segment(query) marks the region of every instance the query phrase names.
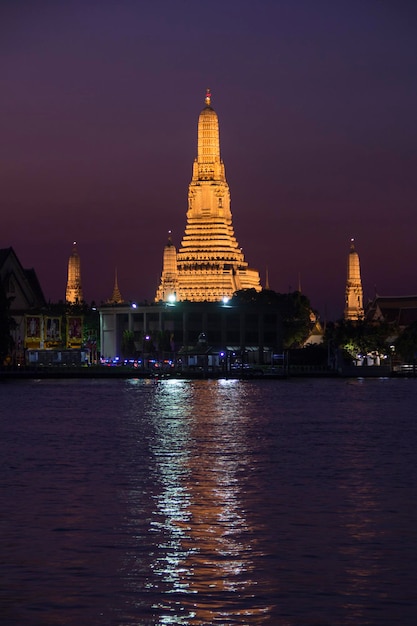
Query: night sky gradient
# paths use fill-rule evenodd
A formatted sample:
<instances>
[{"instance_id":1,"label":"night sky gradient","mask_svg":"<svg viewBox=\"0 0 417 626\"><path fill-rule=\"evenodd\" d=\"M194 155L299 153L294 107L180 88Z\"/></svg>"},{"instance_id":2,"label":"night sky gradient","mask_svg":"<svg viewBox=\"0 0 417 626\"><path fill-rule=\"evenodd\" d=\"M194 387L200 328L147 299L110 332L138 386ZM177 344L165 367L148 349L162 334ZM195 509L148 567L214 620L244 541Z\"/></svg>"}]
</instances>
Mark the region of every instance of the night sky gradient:
<instances>
[{"instance_id":1,"label":"night sky gradient","mask_svg":"<svg viewBox=\"0 0 417 626\"><path fill-rule=\"evenodd\" d=\"M377 291L380 296L417 294L417 3L409 1L229 0L204 2L183 0L10 1L0 4L0 200L1 216L0 247L13 247L24 267L35 267L47 300L65 299L68 260L74 239L78 242L85 300L99 302L111 296L116 265L124 299L153 301L161 272L163 247L170 229L179 248L186 222L187 194L197 147L197 123L207 87L212 89L212 104L219 117L221 149L230 188L235 233L250 266L259 270L263 284L268 266L270 287L281 292L297 289L300 275L302 289L324 320L342 316L349 240L353 236L360 256L365 303Z\"/></svg>"}]
</instances>

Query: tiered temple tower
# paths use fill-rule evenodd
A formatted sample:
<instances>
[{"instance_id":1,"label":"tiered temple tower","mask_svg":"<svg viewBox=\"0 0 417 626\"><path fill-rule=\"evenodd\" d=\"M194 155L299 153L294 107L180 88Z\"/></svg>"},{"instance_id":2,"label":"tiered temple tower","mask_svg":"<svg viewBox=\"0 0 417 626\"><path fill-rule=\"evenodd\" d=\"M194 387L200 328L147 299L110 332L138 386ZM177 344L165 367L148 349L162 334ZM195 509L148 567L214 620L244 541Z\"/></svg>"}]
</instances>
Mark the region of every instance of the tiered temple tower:
<instances>
[{"instance_id":1,"label":"tiered temple tower","mask_svg":"<svg viewBox=\"0 0 417 626\"><path fill-rule=\"evenodd\" d=\"M83 301L83 295L81 283L80 260L79 254L78 254L76 242L74 241L72 253L69 258L68 267L68 277L66 291L66 301L71 304L80 303Z\"/></svg>"},{"instance_id":2,"label":"tiered temple tower","mask_svg":"<svg viewBox=\"0 0 417 626\"><path fill-rule=\"evenodd\" d=\"M192 180L189 186L187 220L184 236L178 254L170 239L164 250L164 262L160 285L157 291L155 301L175 299L179 301L220 301L225 297L231 297L235 291L248 288L261 290L259 272L248 267L234 234L230 204L230 194L225 175L225 167L220 155L219 124L217 115L211 106L211 93L207 90L205 101L205 107L200 114L198 124L198 153L193 166Z\"/></svg>"},{"instance_id":3,"label":"tiered temple tower","mask_svg":"<svg viewBox=\"0 0 417 626\"><path fill-rule=\"evenodd\" d=\"M350 252L348 257L347 278L345 297L345 301L344 320L356 320L364 318L363 299L363 293L360 270L360 265L359 256L355 249L354 239L351 239Z\"/></svg>"}]
</instances>

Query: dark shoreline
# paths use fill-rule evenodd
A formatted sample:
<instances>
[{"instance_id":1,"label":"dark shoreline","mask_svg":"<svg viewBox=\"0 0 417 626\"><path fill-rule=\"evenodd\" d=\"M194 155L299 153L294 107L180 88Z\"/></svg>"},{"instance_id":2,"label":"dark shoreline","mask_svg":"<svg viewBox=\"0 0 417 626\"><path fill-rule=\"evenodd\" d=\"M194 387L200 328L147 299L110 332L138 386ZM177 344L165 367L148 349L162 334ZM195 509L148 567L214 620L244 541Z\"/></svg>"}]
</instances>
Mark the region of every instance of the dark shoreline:
<instances>
[{"instance_id":1,"label":"dark shoreline","mask_svg":"<svg viewBox=\"0 0 417 626\"><path fill-rule=\"evenodd\" d=\"M34 368L5 368L0 371L0 380L57 379L127 379L131 378L160 380L167 379L231 379L248 380L252 379L265 380L275 380L291 378L361 378L416 377L416 373L412 371L404 372L396 372L387 367L382 366L352 367L344 368L338 371L318 368L291 368L287 371L273 371L263 370L226 372L222 371L197 371L189 370L183 371L155 372L123 367L98 367L94 366L86 367L50 367L46 366Z\"/></svg>"},{"instance_id":2,"label":"dark shoreline","mask_svg":"<svg viewBox=\"0 0 417 626\"><path fill-rule=\"evenodd\" d=\"M271 378L280 379L288 377L288 373L263 373L258 371L252 372L241 372L193 371L153 372L121 367L114 367L110 368L102 367L73 367L63 368L44 367L40 368L26 368L0 371L0 381L4 380L47 379L130 379L128 378L159 380L168 379L251 379L256 378L263 379L267 379Z\"/></svg>"}]
</instances>

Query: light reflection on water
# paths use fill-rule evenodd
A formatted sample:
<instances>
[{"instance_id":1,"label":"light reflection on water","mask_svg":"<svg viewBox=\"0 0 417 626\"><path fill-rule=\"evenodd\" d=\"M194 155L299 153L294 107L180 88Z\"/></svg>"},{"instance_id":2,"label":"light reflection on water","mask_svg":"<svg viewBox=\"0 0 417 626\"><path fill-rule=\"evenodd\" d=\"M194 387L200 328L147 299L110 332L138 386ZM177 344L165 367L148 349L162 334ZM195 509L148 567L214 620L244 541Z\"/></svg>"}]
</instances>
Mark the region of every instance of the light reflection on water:
<instances>
[{"instance_id":1,"label":"light reflection on water","mask_svg":"<svg viewBox=\"0 0 417 626\"><path fill-rule=\"evenodd\" d=\"M160 615L160 623L167 624L181 623L210 624L219 619L224 623L242 616L253 623L261 623L270 610L270 606L256 602L256 582L250 577L253 570L252 554L254 547L240 496L239 470L248 459L244 425L249 416L242 411L244 390L236 381L207 382L202 385L193 385L188 382L171 381L154 387L153 422L155 436L151 445L152 455L155 460L155 478L160 486L150 528L158 552L151 566L155 580L148 586L158 594L163 589L163 598L152 606Z\"/></svg>"},{"instance_id":2,"label":"light reflection on water","mask_svg":"<svg viewBox=\"0 0 417 626\"><path fill-rule=\"evenodd\" d=\"M416 381L314 381L127 381L40 381L0 385L2 519L0 528L3 540L0 589L0 623L36 626L93 624L123 626L162 624L271 624L275 626L413 625L417 623L416 564L417 560Z\"/></svg>"}]
</instances>

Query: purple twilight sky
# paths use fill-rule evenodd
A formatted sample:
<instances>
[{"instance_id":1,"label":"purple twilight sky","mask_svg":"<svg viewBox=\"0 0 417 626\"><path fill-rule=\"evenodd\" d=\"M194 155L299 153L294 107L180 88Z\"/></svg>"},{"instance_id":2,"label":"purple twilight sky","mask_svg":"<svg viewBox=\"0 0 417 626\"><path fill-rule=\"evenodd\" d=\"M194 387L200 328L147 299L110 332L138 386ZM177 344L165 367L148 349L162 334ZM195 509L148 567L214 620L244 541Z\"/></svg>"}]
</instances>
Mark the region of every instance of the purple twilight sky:
<instances>
[{"instance_id":1,"label":"purple twilight sky","mask_svg":"<svg viewBox=\"0 0 417 626\"><path fill-rule=\"evenodd\" d=\"M417 294L417 4L411 1L353 0L336 2L329 0L228 0L205 2L182 0L36 0L9 0L0 4L0 199L1 215L0 248L13 246L24 267L35 267L47 300L56 301L65 297L68 259L74 239L78 242L85 300L99 302L110 297L117 265L120 291L127 300L152 300L158 283L168 230L178 248L185 228L188 186L197 149L197 124L207 86L212 90L212 105L219 117L221 148L231 192L234 231L249 264L260 271L263 283L268 266L270 287L281 292L297 289L300 275L302 289L324 319L342 316L349 240L354 236L360 257L365 301L372 296Z\"/></svg>"}]
</instances>

